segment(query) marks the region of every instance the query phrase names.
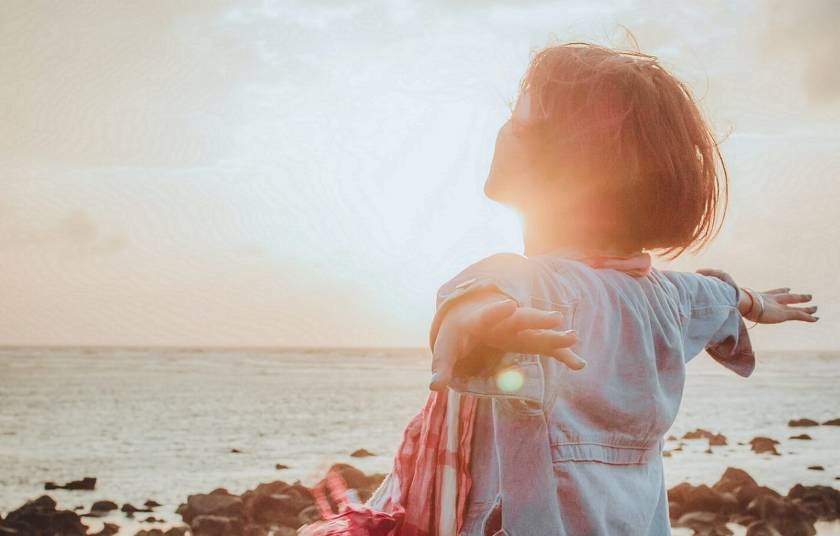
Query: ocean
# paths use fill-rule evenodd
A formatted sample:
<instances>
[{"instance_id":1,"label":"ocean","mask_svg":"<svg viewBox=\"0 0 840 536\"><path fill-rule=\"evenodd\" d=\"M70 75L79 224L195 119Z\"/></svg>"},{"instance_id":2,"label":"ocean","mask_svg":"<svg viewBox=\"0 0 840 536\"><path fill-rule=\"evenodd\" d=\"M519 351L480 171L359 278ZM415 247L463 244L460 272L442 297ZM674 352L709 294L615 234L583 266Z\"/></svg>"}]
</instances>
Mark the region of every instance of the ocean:
<instances>
[{"instance_id":1,"label":"ocean","mask_svg":"<svg viewBox=\"0 0 840 536\"><path fill-rule=\"evenodd\" d=\"M173 523L181 520L173 511L191 493L208 492L220 486L238 494L262 482L281 479L313 484L333 462L348 462L367 472L387 472L406 423L426 399L430 357L425 349L171 349L8 348L0 350L0 510L3 514L46 492L67 509L105 499L139 505L151 498L162 504L153 515ZM840 353L759 353L759 363L752 378L739 378L703 354L690 363L683 404L671 433L677 436L698 427L725 434L729 443L707 454L705 440L685 441L684 449L665 459L669 487L681 481L713 484L728 465L747 470L758 482L784 493L796 483L840 486L840 427L788 428L787 420L804 417L822 421L840 416ZM93 475L98 481L94 491L43 490L45 481L63 482ZM752 453L747 442L756 435L778 439L780 456ZM147 526L114 513L110 519L124 526ZM349 453L363 447L376 455L354 459ZM838 526L822 524L819 533L840 534ZM792 440L787 437L804 431L814 438L810 441ZM822 465L825 471L807 470L807 466ZM289 469L276 470L275 464L287 464ZM90 520L92 528L102 521Z\"/></svg>"}]
</instances>

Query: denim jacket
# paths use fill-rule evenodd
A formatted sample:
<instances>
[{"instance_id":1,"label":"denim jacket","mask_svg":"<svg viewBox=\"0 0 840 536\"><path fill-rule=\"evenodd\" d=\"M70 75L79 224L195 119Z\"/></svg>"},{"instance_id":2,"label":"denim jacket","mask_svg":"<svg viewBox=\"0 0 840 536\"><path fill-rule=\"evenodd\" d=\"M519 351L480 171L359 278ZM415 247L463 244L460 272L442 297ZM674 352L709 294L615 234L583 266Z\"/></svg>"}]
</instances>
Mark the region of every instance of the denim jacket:
<instances>
[{"instance_id":1,"label":"denim jacket","mask_svg":"<svg viewBox=\"0 0 840 536\"><path fill-rule=\"evenodd\" d=\"M636 277L611 269L594 269L570 258L569 252L557 251L549 254L527 257L515 254L497 254L474 263L440 287L429 340L434 341L443 316L451 303L475 290L489 287L517 301L519 305L561 311L566 324L563 329L577 329L578 342L572 349L589 363L582 371L572 371L553 358L479 348L456 365L450 389L480 398L473 436L471 470L473 483L460 536L506 535L511 536L569 535L670 535L661 451L665 432L671 427L679 407L684 385L686 363L705 348L714 359L743 377L751 375L755 360L738 307L738 289L718 279L692 273L653 270L648 277Z\"/></svg>"}]
</instances>

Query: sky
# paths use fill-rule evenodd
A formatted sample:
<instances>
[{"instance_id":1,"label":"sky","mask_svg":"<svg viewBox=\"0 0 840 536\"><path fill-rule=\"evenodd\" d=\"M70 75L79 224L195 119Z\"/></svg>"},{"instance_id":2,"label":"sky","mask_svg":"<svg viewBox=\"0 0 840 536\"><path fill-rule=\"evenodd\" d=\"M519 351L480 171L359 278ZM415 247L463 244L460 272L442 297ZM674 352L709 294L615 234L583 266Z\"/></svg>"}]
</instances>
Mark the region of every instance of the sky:
<instances>
[{"instance_id":1,"label":"sky","mask_svg":"<svg viewBox=\"0 0 840 536\"><path fill-rule=\"evenodd\" d=\"M685 270L711 266L728 270L740 284L761 289L784 286L815 294L821 322L756 327L751 333L757 349L835 350L840 326L840 232L838 226L840 151L840 4L831 0L677 3L627 0L610 3L494 0L359 2L324 0L231 3L205 0L130 2L50 2L10 0L0 20L0 345L323 346L425 346L437 288L471 262L498 252L523 252L518 215L482 196L497 129L505 120L532 52L556 42L582 40L628 48L628 29L641 47L692 88L721 143L731 180L730 208L721 233L709 250L658 267Z\"/></svg>"}]
</instances>

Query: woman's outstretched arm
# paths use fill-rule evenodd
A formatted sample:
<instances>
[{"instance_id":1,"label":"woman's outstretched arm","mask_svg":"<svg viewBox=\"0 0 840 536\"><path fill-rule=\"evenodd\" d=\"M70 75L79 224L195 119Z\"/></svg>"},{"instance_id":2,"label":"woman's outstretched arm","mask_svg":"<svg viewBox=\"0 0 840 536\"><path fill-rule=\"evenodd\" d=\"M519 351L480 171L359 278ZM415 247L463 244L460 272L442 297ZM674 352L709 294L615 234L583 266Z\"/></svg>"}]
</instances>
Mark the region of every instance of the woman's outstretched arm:
<instances>
[{"instance_id":1,"label":"woman's outstretched arm","mask_svg":"<svg viewBox=\"0 0 840 536\"><path fill-rule=\"evenodd\" d=\"M738 309L743 317L754 322L765 324L774 324L792 320L810 322L817 322L820 317L814 316L818 308L817 305L793 306L797 304L806 304L812 300L812 295L792 293L790 288L778 288L762 292L758 292L748 288L738 286L730 275L722 270L712 269L700 269L698 273L720 279L728 283L738 290Z\"/></svg>"}]
</instances>

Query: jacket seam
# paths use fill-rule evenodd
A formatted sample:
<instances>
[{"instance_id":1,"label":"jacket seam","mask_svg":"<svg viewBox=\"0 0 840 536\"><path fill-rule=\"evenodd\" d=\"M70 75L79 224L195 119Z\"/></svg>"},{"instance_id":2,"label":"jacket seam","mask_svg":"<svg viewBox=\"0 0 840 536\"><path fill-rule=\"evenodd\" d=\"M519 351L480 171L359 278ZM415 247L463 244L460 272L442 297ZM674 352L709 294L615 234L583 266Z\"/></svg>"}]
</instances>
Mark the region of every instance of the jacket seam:
<instances>
[{"instance_id":1,"label":"jacket seam","mask_svg":"<svg viewBox=\"0 0 840 536\"><path fill-rule=\"evenodd\" d=\"M656 444L649 446L634 446L618 445L606 443L594 442L552 442L550 446L566 446L589 445L599 446L612 448L632 450L650 450L656 448Z\"/></svg>"}]
</instances>

